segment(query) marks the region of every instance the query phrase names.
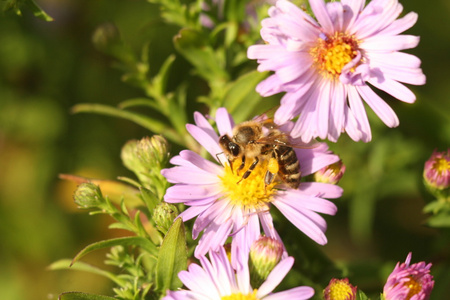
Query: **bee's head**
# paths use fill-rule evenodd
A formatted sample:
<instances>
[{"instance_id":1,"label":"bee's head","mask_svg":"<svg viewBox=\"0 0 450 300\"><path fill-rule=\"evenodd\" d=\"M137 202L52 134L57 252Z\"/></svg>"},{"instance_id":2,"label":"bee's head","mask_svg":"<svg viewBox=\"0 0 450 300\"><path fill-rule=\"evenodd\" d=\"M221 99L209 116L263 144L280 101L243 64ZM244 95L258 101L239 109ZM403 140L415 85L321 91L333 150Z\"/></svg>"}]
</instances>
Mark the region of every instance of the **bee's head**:
<instances>
[{"instance_id":1,"label":"bee's head","mask_svg":"<svg viewBox=\"0 0 450 300\"><path fill-rule=\"evenodd\" d=\"M224 135L220 137L219 142L220 147L221 147L228 156L229 158L233 158L238 157L241 151L239 145L231 141L231 140L228 135Z\"/></svg>"}]
</instances>

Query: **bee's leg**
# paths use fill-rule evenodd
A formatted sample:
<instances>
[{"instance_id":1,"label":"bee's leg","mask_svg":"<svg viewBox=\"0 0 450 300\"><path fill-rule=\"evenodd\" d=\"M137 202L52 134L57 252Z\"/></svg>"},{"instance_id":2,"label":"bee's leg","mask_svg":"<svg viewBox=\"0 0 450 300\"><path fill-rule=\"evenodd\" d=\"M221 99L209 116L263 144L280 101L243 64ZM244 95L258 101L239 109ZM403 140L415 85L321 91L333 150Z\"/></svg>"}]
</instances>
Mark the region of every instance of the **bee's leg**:
<instances>
[{"instance_id":1,"label":"bee's leg","mask_svg":"<svg viewBox=\"0 0 450 300\"><path fill-rule=\"evenodd\" d=\"M252 163L248 169L243 175L241 178L237 183L239 183L244 179L248 178L248 177L254 169L258 163L259 161L258 157L255 157L255 159L253 163Z\"/></svg>"},{"instance_id":2,"label":"bee's leg","mask_svg":"<svg viewBox=\"0 0 450 300\"><path fill-rule=\"evenodd\" d=\"M237 170L238 174L245 166L245 159L246 159L245 155L242 156L242 160L241 164Z\"/></svg>"},{"instance_id":3,"label":"bee's leg","mask_svg":"<svg viewBox=\"0 0 450 300\"><path fill-rule=\"evenodd\" d=\"M272 183L275 177L279 170L279 166L277 158L275 151L272 154L272 158L270 158L268 163L267 170L265 176L264 183L265 181L265 188L270 184Z\"/></svg>"}]
</instances>

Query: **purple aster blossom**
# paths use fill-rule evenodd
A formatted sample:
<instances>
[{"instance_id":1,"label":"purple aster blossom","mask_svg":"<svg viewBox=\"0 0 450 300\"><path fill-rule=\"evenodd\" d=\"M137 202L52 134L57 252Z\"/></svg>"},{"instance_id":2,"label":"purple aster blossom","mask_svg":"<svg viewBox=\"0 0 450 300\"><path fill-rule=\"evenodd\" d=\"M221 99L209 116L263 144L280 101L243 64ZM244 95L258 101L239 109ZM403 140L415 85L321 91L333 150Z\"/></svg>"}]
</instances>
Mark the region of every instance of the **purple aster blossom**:
<instances>
[{"instance_id":1,"label":"purple aster blossom","mask_svg":"<svg viewBox=\"0 0 450 300\"><path fill-rule=\"evenodd\" d=\"M432 263L426 264L425 262L421 262L410 265L412 253L409 253L404 263L398 263L391 274L389 276L383 290L383 294L386 300L428 300L434 285L433 275L429 274Z\"/></svg>"},{"instance_id":2,"label":"purple aster blossom","mask_svg":"<svg viewBox=\"0 0 450 300\"><path fill-rule=\"evenodd\" d=\"M336 185L314 182L302 182L298 189L275 186L275 183L268 186L264 186L264 176L266 169L263 162L259 163L248 178L239 183L240 176L231 170L228 165L223 166L212 162L189 150L184 150L170 160L175 167L162 170L162 173L173 186L168 189L164 199L170 203L183 203L190 207L179 215L184 221L197 217L193 227L193 239L197 239L200 233L204 232L195 250L195 256L199 257L211 250L216 251L225 243L228 237L232 236L232 256L236 256L238 243L249 249L251 244L260 236L261 226L266 236L282 241L274 227L270 209L274 206L291 222L299 229L316 242L323 245L328 242L325 235L326 221L318 213L334 215L338 209L333 203L322 198L339 198L343 190ZM325 143L319 143L317 147L308 149L295 149L303 176L311 174L326 166L337 162L339 157L331 153ZM223 152L219 145L219 136L204 116L199 113L194 113L195 125L187 124L187 131L217 160L217 155ZM231 133L235 123L225 108L218 108L215 121L220 135Z\"/></svg>"},{"instance_id":3,"label":"purple aster blossom","mask_svg":"<svg viewBox=\"0 0 450 300\"><path fill-rule=\"evenodd\" d=\"M326 3L322 0L308 0L316 20L294 4L286 0L280 0L269 9L269 18L262 20L261 35L266 44L250 46L248 50L248 57L259 61L258 71L275 71L272 75L260 83L256 89L263 97L286 91L281 101L281 105L275 115L275 122L281 124L299 115L291 134L294 137L300 137L306 142L316 137L336 142L342 131L346 132L354 140L367 142L371 140L371 131L364 105L364 101L388 127L395 127L399 125L399 121L394 111L384 100L373 91L372 86L381 90L406 103L413 103L416 98L413 92L402 83L421 85L425 84L426 79L420 67L421 62L416 56L399 51L416 47L420 37L400 34L414 25L417 20L417 13L411 12L398 19L403 9L397 0L372 0L365 6L365 0L344 0Z\"/></svg>"},{"instance_id":4,"label":"purple aster blossom","mask_svg":"<svg viewBox=\"0 0 450 300\"><path fill-rule=\"evenodd\" d=\"M446 151L440 152L435 150L429 159L425 162L423 176L427 185L432 189L441 190L448 189L450 186L450 148Z\"/></svg>"},{"instance_id":5,"label":"purple aster blossom","mask_svg":"<svg viewBox=\"0 0 450 300\"><path fill-rule=\"evenodd\" d=\"M178 275L181 281L189 290L169 291L163 300L221 300L226 299L269 300L296 299L301 300L311 298L314 294L314 289L307 286L301 286L284 291L275 293L271 293L278 285L290 270L294 262L293 257L288 257L282 260L271 272L264 283L257 289L253 289L250 282L248 265L236 271L231 266L224 248L220 247L217 252L209 252L210 261L204 255L199 258L201 265L193 264L189 266L187 271L181 271Z\"/></svg>"}]
</instances>

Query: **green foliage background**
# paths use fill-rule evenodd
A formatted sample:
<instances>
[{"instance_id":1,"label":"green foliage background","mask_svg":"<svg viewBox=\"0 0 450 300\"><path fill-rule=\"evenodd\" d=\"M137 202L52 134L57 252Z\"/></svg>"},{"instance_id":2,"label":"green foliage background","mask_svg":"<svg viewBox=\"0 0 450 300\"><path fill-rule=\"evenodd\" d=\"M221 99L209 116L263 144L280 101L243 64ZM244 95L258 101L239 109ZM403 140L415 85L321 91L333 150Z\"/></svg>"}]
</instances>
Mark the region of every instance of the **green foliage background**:
<instances>
[{"instance_id":1,"label":"green foliage background","mask_svg":"<svg viewBox=\"0 0 450 300\"><path fill-rule=\"evenodd\" d=\"M108 218L104 216L89 217L86 213L77 211L71 195L77 185L58 179L58 174L67 173L90 177L112 179L120 175L132 176L120 163L120 149L127 140L152 134L136 124L121 119L89 114L71 114L71 108L78 103L100 103L114 106L126 99L144 97L140 90L122 82L124 72L115 66L112 59L95 48L91 37L97 27L108 22L113 22L132 51L139 55L147 42L150 72L155 75L169 54L176 53L172 40L179 28L164 23L160 18L158 6L142 0L40 0L39 4L53 17L54 22L46 22L33 16L30 11L23 10L21 18L6 12L0 19L0 298L5 299L56 299L60 293L73 290L110 295L111 284L101 277L76 271L46 271L48 264L63 257L72 257L86 245L101 239L122 236L124 232L107 230ZM384 280L397 261L403 261L409 251L413 251L413 262L424 260L435 264L432 270L437 282L431 299L444 299L450 292L450 236L447 228L436 229L425 226L427 215L422 213L423 206L431 199L422 186L423 165L434 149L445 150L450 146L450 90L448 69L450 65L449 4L447 0L426 1L411 0L402 2L406 10L419 12L419 21L409 33L422 36L419 46L410 52L421 58L427 79L426 86L413 87L418 99L413 106L395 101L389 102L397 113L401 123L398 128L388 129L372 114L373 141L369 144L355 143L345 136L330 146L344 161L348 169L340 185L344 188L344 197L335 201L339 208L337 216L327 218L329 243L320 249L332 260L347 269L351 282L371 295L381 291ZM173 90L181 81L188 80L190 96L205 93L206 85L199 77L193 75L189 63L178 54L170 74L168 88ZM286 245L312 244L278 215L280 231L293 233L284 237ZM85 261L102 266L104 251L87 255ZM187 110L190 117L195 110L204 111L204 106L190 101ZM290 246L289 253L315 251L306 247ZM162 117L147 109L138 109L141 113L157 119ZM309 261L297 261L294 269L301 270ZM280 98L276 97L262 102L268 108ZM295 276L290 276L285 285L295 285ZM255 107L253 114L261 113L265 109ZM182 149L174 144L172 154Z\"/></svg>"}]
</instances>

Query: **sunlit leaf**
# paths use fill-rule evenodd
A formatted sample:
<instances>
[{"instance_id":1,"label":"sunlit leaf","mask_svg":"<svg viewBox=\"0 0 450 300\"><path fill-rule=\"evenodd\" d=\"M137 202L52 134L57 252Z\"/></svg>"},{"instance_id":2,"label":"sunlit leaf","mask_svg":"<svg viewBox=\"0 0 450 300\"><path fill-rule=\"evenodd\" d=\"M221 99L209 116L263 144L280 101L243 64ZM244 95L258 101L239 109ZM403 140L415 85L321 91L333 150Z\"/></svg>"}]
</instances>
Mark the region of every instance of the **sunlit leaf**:
<instances>
[{"instance_id":1,"label":"sunlit leaf","mask_svg":"<svg viewBox=\"0 0 450 300\"><path fill-rule=\"evenodd\" d=\"M92 294L88 294L80 292L68 292L62 294L57 298L60 300L109 300L118 299L116 298L100 295Z\"/></svg>"},{"instance_id":2,"label":"sunlit leaf","mask_svg":"<svg viewBox=\"0 0 450 300\"><path fill-rule=\"evenodd\" d=\"M73 113L95 113L107 115L121 118L129 120L155 133L163 133L163 135L175 143L182 144L182 140L180 136L175 133L172 129L168 128L166 124L158 120L151 118L145 116L140 114L101 104L78 104L73 107L72 110Z\"/></svg>"},{"instance_id":3,"label":"sunlit leaf","mask_svg":"<svg viewBox=\"0 0 450 300\"><path fill-rule=\"evenodd\" d=\"M218 82L227 82L229 75L224 69L224 63L211 47L206 43L206 39L199 31L185 28L180 30L178 34L174 38L174 43L176 48L195 68L199 75L208 81Z\"/></svg>"},{"instance_id":4,"label":"sunlit leaf","mask_svg":"<svg viewBox=\"0 0 450 300\"><path fill-rule=\"evenodd\" d=\"M70 259L62 259L52 263L48 268L50 270L74 270L87 272L105 277L109 279L119 285L123 284L123 282L112 273L109 272L101 269L97 267L83 262L79 262L74 265L71 266L72 260Z\"/></svg>"},{"instance_id":5,"label":"sunlit leaf","mask_svg":"<svg viewBox=\"0 0 450 300\"><path fill-rule=\"evenodd\" d=\"M122 238L118 238L100 241L89 245L79 252L72 261L72 265L84 256L89 253L96 250L105 248L109 248L115 246L138 246L145 250L153 255L157 255L157 251L156 247L152 242L145 238L141 237L126 237Z\"/></svg>"},{"instance_id":6,"label":"sunlit leaf","mask_svg":"<svg viewBox=\"0 0 450 300\"><path fill-rule=\"evenodd\" d=\"M185 233L184 223L182 222L181 218L178 218L171 227L164 239L160 250L156 268L156 281L158 290L163 291L168 290L166 289L175 290L181 287L182 283L178 277L179 272L187 268L187 253Z\"/></svg>"}]
</instances>

